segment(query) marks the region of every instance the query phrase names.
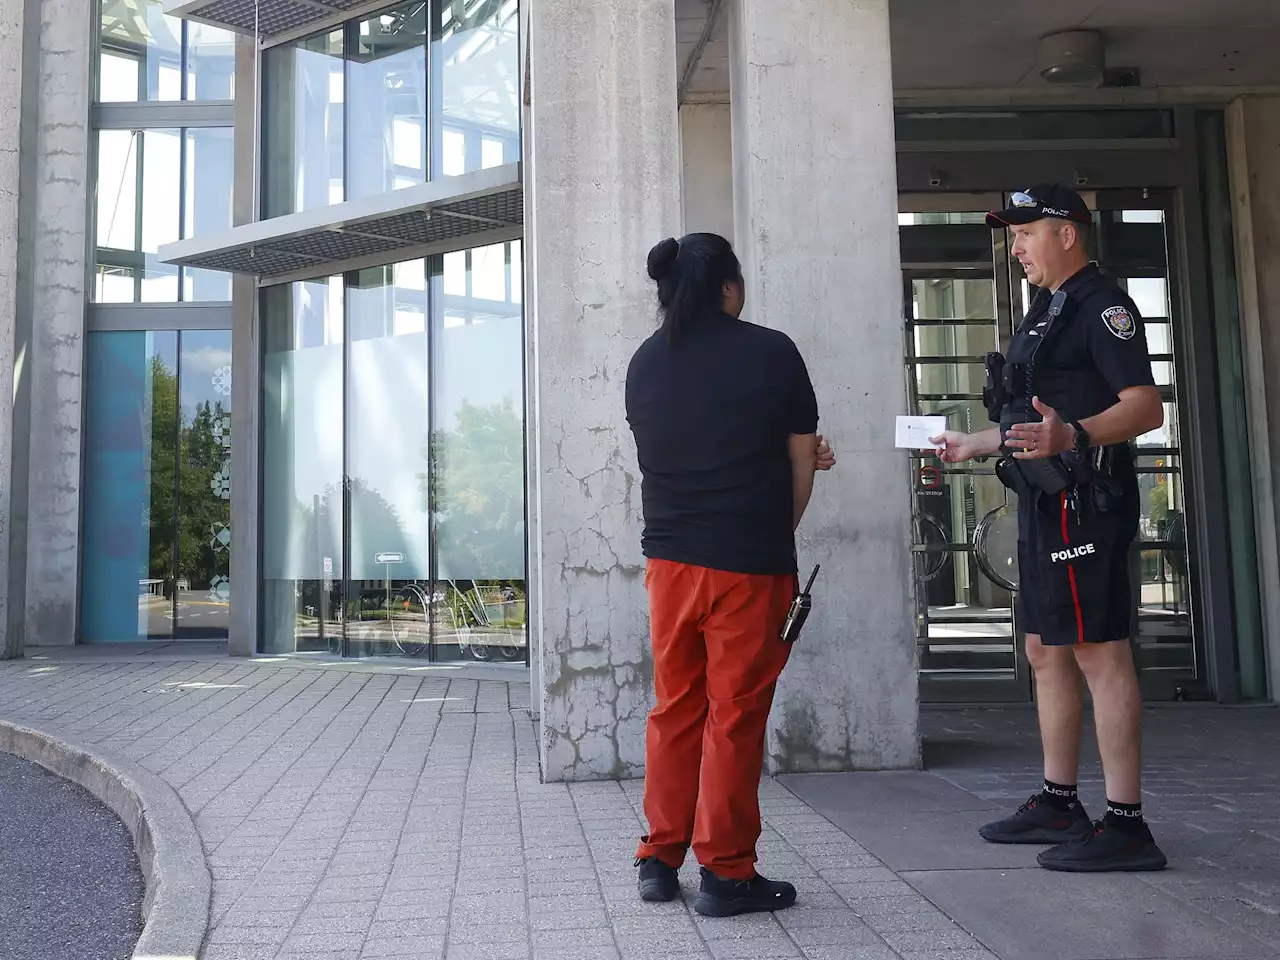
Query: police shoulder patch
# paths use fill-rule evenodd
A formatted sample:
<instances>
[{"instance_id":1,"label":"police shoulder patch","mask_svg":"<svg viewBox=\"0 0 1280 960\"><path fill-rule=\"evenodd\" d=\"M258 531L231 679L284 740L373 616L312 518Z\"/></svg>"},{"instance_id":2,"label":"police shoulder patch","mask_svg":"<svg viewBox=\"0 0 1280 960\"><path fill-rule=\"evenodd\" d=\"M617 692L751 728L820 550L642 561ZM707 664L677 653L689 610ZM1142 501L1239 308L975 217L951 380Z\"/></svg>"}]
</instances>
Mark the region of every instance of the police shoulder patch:
<instances>
[{"instance_id":1,"label":"police shoulder patch","mask_svg":"<svg viewBox=\"0 0 1280 960\"><path fill-rule=\"evenodd\" d=\"M1136 334L1136 324L1133 317L1126 307L1117 305L1103 310L1101 317L1104 324L1113 335L1122 340L1129 340Z\"/></svg>"}]
</instances>

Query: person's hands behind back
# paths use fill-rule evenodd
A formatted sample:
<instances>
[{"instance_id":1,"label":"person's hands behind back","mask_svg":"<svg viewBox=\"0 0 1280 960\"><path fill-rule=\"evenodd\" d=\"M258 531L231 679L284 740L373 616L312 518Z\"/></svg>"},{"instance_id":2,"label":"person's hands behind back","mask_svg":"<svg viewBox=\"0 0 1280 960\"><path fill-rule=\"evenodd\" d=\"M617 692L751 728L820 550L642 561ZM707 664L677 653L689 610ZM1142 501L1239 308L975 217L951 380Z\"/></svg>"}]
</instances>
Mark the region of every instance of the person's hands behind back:
<instances>
[{"instance_id":1,"label":"person's hands behind back","mask_svg":"<svg viewBox=\"0 0 1280 960\"><path fill-rule=\"evenodd\" d=\"M835 455L829 444L822 435L818 435L818 440L816 469L820 471L828 471L836 464L837 460Z\"/></svg>"}]
</instances>

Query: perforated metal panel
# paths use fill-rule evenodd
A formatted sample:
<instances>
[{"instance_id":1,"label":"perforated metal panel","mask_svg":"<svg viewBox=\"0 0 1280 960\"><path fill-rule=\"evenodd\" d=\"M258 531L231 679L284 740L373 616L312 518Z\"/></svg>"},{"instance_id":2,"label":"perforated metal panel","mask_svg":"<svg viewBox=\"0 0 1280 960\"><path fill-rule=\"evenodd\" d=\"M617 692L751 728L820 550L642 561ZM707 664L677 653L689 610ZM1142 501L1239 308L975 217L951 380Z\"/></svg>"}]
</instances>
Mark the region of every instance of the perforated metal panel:
<instances>
[{"instance_id":1,"label":"perforated metal panel","mask_svg":"<svg viewBox=\"0 0 1280 960\"><path fill-rule=\"evenodd\" d=\"M200 268L247 274L266 280L302 273L318 276L340 272L354 261L366 267L418 255L424 247L432 253L444 253L475 246L497 232L518 235L523 223L523 194L518 164L370 198L339 204L321 211L309 211L242 226L208 240L196 238L160 248L161 261ZM451 185L459 188L453 193L446 192Z\"/></svg>"},{"instance_id":2,"label":"perforated metal panel","mask_svg":"<svg viewBox=\"0 0 1280 960\"><path fill-rule=\"evenodd\" d=\"M259 0L255 11L255 0L184 0L184 2L169 2L164 4L165 12L170 15L218 25L240 33L252 35L256 32L262 41L269 41L278 35L296 30L346 11L368 5L368 0Z\"/></svg>"}]
</instances>

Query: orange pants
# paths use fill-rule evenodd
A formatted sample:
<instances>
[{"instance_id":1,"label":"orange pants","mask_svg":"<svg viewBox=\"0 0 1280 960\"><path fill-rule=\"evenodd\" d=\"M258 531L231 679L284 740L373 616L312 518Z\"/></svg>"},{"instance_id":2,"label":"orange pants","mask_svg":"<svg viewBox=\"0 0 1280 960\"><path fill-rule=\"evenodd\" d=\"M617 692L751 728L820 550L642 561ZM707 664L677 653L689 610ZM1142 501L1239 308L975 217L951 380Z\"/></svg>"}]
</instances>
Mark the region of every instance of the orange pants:
<instances>
[{"instance_id":1,"label":"orange pants","mask_svg":"<svg viewBox=\"0 0 1280 960\"><path fill-rule=\"evenodd\" d=\"M644 807L651 834L642 838L637 857L655 857L679 869L691 844L700 863L720 877L747 880L755 875L756 847L761 831L758 791L763 764L766 724L777 681L791 650L779 637L789 606L797 591L796 576L748 576L651 558L646 564L657 703L648 718Z\"/></svg>"}]
</instances>

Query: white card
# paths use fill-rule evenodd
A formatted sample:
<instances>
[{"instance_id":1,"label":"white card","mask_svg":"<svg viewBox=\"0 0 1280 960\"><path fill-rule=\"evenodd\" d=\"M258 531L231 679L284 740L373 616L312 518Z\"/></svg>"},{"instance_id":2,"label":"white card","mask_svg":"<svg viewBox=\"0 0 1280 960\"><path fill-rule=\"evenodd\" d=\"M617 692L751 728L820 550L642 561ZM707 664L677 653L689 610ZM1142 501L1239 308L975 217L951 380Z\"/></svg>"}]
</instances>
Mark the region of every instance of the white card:
<instances>
[{"instance_id":1,"label":"white card","mask_svg":"<svg viewBox=\"0 0 1280 960\"><path fill-rule=\"evenodd\" d=\"M941 435L947 428L946 416L899 416L896 418L895 447L907 449L934 449L938 446L930 442L930 438Z\"/></svg>"}]
</instances>

